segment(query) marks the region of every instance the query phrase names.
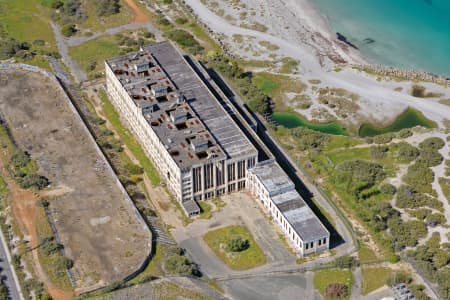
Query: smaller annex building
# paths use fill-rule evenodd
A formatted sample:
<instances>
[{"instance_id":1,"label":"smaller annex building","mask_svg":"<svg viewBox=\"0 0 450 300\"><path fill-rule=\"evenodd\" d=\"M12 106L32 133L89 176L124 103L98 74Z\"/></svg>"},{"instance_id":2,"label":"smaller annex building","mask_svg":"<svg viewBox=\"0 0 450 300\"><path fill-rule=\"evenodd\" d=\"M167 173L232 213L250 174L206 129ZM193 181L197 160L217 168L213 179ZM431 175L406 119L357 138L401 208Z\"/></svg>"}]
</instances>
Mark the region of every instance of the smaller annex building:
<instances>
[{"instance_id":1,"label":"smaller annex building","mask_svg":"<svg viewBox=\"0 0 450 300\"><path fill-rule=\"evenodd\" d=\"M325 227L296 190L294 184L278 164L273 160L268 160L257 164L248 170L247 179L247 186L249 190L261 203L267 213L271 215L289 241L301 255L305 255L330 249L329 248L330 233Z\"/></svg>"}]
</instances>

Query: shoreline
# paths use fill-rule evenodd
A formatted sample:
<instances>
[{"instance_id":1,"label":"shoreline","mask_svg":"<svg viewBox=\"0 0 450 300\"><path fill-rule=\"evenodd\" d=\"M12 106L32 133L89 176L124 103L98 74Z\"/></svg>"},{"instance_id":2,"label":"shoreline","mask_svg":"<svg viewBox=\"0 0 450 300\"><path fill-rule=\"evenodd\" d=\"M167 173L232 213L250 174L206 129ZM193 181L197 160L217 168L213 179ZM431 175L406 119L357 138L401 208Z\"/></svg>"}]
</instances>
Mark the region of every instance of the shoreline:
<instances>
[{"instance_id":1,"label":"shoreline","mask_svg":"<svg viewBox=\"0 0 450 300\"><path fill-rule=\"evenodd\" d=\"M316 111L324 110L331 115L336 115L333 110L319 103L316 98L317 89L330 87L339 88L360 96L358 101L359 109L354 115L345 120L350 124L362 119L377 122L394 119L409 106L420 111L428 118L438 123L440 127L444 127L444 121L450 119L450 106L439 103L438 99L424 99L412 97L410 93L411 87L417 79L429 91L442 95L442 99L450 98L449 82L444 78L421 72L377 65L368 63L359 51L339 41L329 26L326 18L313 4L310 0L278 0L269 2L250 0L239 0L245 10L245 18L240 18L243 9L231 6L225 1L215 2L217 6L211 7L212 0L185 0L185 4L197 20L230 56L248 60L275 61L280 68L280 61L285 57L290 57L299 62L297 69L290 75L300 82L320 79L320 83L313 90L311 86L303 93L314 100L310 109L297 112L309 119L318 117ZM265 31L247 26L252 24L263 25ZM268 49L260 45L263 43L272 45L275 49ZM217 10L222 10L222 15L217 14Z\"/></svg>"},{"instance_id":2,"label":"shoreline","mask_svg":"<svg viewBox=\"0 0 450 300\"><path fill-rule=\"evenodd\" d=\"M321 12L313 2L312 0L282 0L279 1L286 5L287 3L295 8L295 11L301 21L304 21L304 25L314 32L317 32L321 34L332 43L336 50L348 64L370 64L368 60L364 57L360 51L352 48L337 39L336 34L332 29L327 15Z\"/></svg>"}]
</instances>

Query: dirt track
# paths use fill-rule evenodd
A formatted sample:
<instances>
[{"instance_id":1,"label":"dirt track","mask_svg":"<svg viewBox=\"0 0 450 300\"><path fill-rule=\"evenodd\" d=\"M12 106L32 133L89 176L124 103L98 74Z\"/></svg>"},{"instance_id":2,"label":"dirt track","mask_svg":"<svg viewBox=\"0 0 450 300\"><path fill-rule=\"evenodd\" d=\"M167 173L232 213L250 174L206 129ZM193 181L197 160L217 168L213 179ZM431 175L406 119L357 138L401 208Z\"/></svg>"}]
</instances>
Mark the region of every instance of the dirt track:
<instances>
[{"instance_id":1,"label":"dirt track","mask_svg":"<svg viewBox=\"0 0 450 300\"><path fill-rule=\"evenodd\" d=\"M117 184L117 179L109 171L106 160L96 150L95 145L82 124L70 108L68 100L62 92L47 78L39 74L22 71L0 71L0 110L5 119L16 142L22 149L26 149L37 162L41 173L50 179L52 189L56 189L50 207L59 237L64 246L66 255L74 261L73 273L76 281L76 292L81 292L120 280L137 270L150 252L149 233L135 216L136 212L127 203L126 197ZM32 216L26 214L33 213L34 197L27 202L28 206L16 212L22 213L26 233L33 234Z\"/></svg>"},{"instance_id":2,"label":"dirt track","mask_svg":"<svg viewBox=\"0 0 450 300\"><path fill-rule=\"evenodd\" d=\"M135 0L124 0L124 1L128 7L129 6L133 13L134 18L134 22L139 23L144 23L149 21L150 19L146 14L142 12L141 8L133 1Z\"/></svg>"},{"instance_id":3,"label":"dirt track","mask_svg":"<svg viewBox=\"0 0 450 300\"><path fill-rule=\"evenodd\" d=\"M37 236L34 223L36 212L36 202L37 196L32 191L21 189L14 181L10 179L4 164L4 158L0 154L0 173L7 183L9 192L9 198L13 213L22 233L27 236L29 243L29 248L32 248L33 267L39 278L43 282L46 289L52 297L54 299L59 299L63 300L72 298L72 293L69 291L65 291L55 287L41 267L38 256L37 247L39 242Z\"/></svg>"}]
</instances>

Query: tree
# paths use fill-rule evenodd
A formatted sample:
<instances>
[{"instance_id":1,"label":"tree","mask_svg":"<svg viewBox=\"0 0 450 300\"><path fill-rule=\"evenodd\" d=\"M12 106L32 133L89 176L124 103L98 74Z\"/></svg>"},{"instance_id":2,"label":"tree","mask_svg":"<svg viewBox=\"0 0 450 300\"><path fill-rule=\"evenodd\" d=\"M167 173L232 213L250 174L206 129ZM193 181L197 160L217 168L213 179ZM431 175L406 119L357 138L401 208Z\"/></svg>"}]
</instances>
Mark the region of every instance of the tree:
<instances>
[{"instance_id":1,"label":"tree","mask_svg":"<svg viewBox=\"0 0 450 300\"><path fill-rule=\"evenodd\" d=\"M395 186L389 183L384 183L380 185L379 190L383 193L389 195L393 195L395 194L397 190Z\"/></svg>"},{"instance_id":2,"label":"tree","mask_svg":"<svg viewBox=\"0 0 450 300\"><path fill-rule=\"evenodd\" d=\"M403 272L395 272L386 279L386 284L389 286L393 286L402 283L408 284L409 283L412 281L411 277L407 274Z\"/></svg>"},{"instance_id":3,"label":"tree","mask_svg":"<svg viewBox=\"0 0 450 300\"><path fill-rule=\"evenodd\" d=\"M99 16L108 16L119 13L120 11L120 5L119 0L96 0L95 3L96 10L96 14Z\"/></svg>"},{"instance_id":4,"label":"tree","mask_svg":"<svg viewBox=\"0 0 450 300\"><path fill-rule=\"evenodd\" d=\"M33 187L34 187L40 190L48 186L49 182L47 178L43 176L36 174L26 174L24 177L19 180L19 183L22 188L27 189Z\"/></svg>"},{"instance_id":5,"label":"tree","mask_svg":"<svg viewBox=\"0 0 450 300\"><path fill-rule=\"evenodd\" d=\"M419 144L419 148L422 149L438 150L442 149L445 145L445 141L438 137L431 137L426 139Z\"/></svg>"},{"instance_id":6,"label":"tree","mask_svg":"<svg viewBox=\"0 0 450 300\"><path fill-rule=\"evenodd\" d=\"M370 153L372 158L377 159L381 159L385 157L389 149L387 146L381 145L383 146L374 146L370 147Z\"/></svg>"},{"instance_id":7,"label":"tree","mask_svg":"<svg viewBox=\"0 0 450 300\"><path fill-rule=\"evenodd\" d=\"M30 161L31 160L29 155L27 152L20 150L18 150L12 155L11 160L12 165L16 168L22 168L26 166Z\"/></svg>"},{"instance_id":8,"label":"tree","mask_svg":"<svg viewBox=\"0 0 450 300\"><path fill-rule=\"evenodd\" d=\"M344 298L348 296L348 289L347 285L340 283L330 283L325 289L324 295L325 297L334 298Z\"/></svg>"},{"instance_id":9,"label":"tree","mask_svg":"<svg viewBox=\"0 0 450 300\"><path fill-rule=\"evenodd\" d=\"M247 239L243 239L240 237L236 237L238 238L233 238L227 242L227 251L232 252L241 252L249 248L249 242Z\"/></svg>"},{"instance_id":10,"label":"tree","mask_svg":"<svg viewBox=\"0 0 450 300\"><path fill-rule=\"evenodd\" d=\"M185 257L180 255L172 255L167 258L164 263L164 267L167 272L172 274L176 274L191 275L193 271L193 267L189 260Z\"/></svg>"},{"instance_id":11,"label":"tree","mask_svg":"<svg viewBox=\"0 0 450 300\"><path fill-rule=\"evenodd\" d=\"M410 162L414 160L418 157L419 153L419 150L415 147L407 143L403 142L399 145L399 147L397 153L399 160L403 162Z\"/></svg>"},{"instance_id":12,"label":"tree","mask_svg":"<svg viewBox=\"0 0 450 300\"><path fill-rule=\"evenodd\" d=\"M344 268L342 269L348 268L352 268L356 266L358 266L359 263L354 257L346 255L347 256L342 256L335 259L334 264L335 267L340 268Z\"/></svg>"},{"instance_id":13,"label":"tree","mask_svg":"<svg viewBox=\"0 0 450 300\"><path fill-rule=\"evenodd\" d=\"M75 34L76 30L76 28L74 24L66 24L61 28L61 32L64 36L69 37Z\"/></svg>"},{"instance_id":14,"label":"tree","mask_svg":"<svg viewBox=\"0 0 450 300\"><path fill-rule=\"evenodd\" d=\"M387 176L382 165L368 161L356 159L354 160L346 161L340 164L336 168L336 180L338 184L342 186L348 191L353 192L358 196L360 192L364 189L372 187L376 182L383 180Z\"/></svg>"}]
</instances>

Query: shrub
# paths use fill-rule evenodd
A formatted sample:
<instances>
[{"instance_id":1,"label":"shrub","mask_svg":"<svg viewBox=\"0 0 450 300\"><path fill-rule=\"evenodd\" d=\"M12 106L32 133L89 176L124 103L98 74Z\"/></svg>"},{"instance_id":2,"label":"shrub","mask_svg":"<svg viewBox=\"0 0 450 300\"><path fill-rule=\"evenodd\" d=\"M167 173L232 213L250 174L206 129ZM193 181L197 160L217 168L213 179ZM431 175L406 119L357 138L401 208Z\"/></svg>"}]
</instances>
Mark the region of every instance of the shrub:
<instances>
[{"instance_id":1,"label":"shrub","mask_svg":"<svg viewBox=\"0 0 450 300\"><path fill-rule=\"evenodd\" d=\"M419 162L429 167L433 167L438 165L442 163L443 158L441 154L436 150L430 149L421 149L418 161Z\"/></svg>"},{"instance_id":2,"label":"shrub","mask_svg":"<svg viewBox=\"0 0 450 300\"><path fill-rule=\"evenodd\" d=\"M12 57L17 53L22 50L27 50L29 49L29 45L25 42L21 42L16 40L12 38L7 38L9 37L1 38L0 36L0 59L8 59Z\"/></svg>"},{"instance_id":3,"label":"shrub","mask_svg":"<svg viewBox=\"0 0 450 300\"><path fill-rule=\"evenodd\" d=\"M61 34L65 36L66 37L70 37L76 33L76 28L74 24L65 24L61 29Z\"/></svg>"},{"instance_id":4,"label":"shrub","mask_svg":"<svg viewBox=\"0 0 450 300\"><path fill-rule=\"evenodd\" d=\"M392 140L395 136L393 133L386 133L384 134L378 135L374 137L373 138L373 142L376 144L385 144L391 142Z\"/></svg>"},{"instance_id":5,"label":"shrub","mask_svg":"<svg viewBox=\"0 0 450 300\"><path fill-rule=\"evenodd\" d=\"M126 164L125 167L128 172L133 175L142 175L143 173L143 168L140 166L136 164L130 162Z\"/></svg>"},{"instance_id":6,"label":"shrub","mask_svg":"<svg viewBox=\"0 0 450 300\"><path fill-rule=\"evenodd\" d=\"M179 25L183 25L187 23L188 21L186 18L180 17L176 19L175 22L175 23Z\"/></svg>"},{"instance_id":7,"label":"shrub","mask_svg":"<svg viewBox=\"0 0 450 300\"><path fill-rule=\"evenodd\" d=\"M383 180L386 176L385 172L382 165L375 163L367 161L357 159L343 162L336 167L336 180L338 184L344 187L347 191L351 191L357 194L364 189L372 187L376 182Z\"/></svg>"},{"instance_id":8,"label":"shrub","mask_svg":"<svg viewBox=\"0 0 450 300\"><path fill-rule=\"evenodd\" d=\"M399 160L403 162L410 162L416 159L419 155L419 150L415 147L407 143L402 142L399 146L397 153Z\"/></svg>"},{"instance_id":9,"label":"shrub","mask_svg":"<svg viewBox=\"0 0 450 300\"><path fill-rule=\"evenodd\" d=\"M373 146L371 147L370 148L370 153L372 158L377 159L381 159L385 157L389 149L387 146Z\"/></svg>"},{"instance_id":10,"label":"shrub","mask_svg":"<svg viewBox=\"0 0 450 300\"><path fill-rule=\"evenodd\" d=\"M171 274L191 275L193 271L193 267L192 265L186 257L179 255L172 255L174 256L169 256L164 262L164 267L167 272Z\"/></svg>"},{"instance_id":11,"label":"shrub","mask_svg":"<svg viewBox=\"0 0 450 300\"><path fill-rule=\"evenodd\" d=\"M96 10L96 14L99 16L109 16L120 12L120 7L119 0L96 0L95 3Z\"/></svg>"},{"instance_id":12,"label":"shrub","mask_svg":"<svg viewBox=\"0 0 450 300\"><path fill-rule=\"evenodd\" d=\"M241 252L249 248L249 242L247 239L243 239L240 237L236 237L238 238L234 238L228 241L226 248L228 252Z\"/></svg>"},{"instance_id":13,"label":"shrub","mask_svg":"<svg viewBox=\"0 0 450 300\"><path fill-rule=\"evenodd\" d=\"M434 174L432 170L424 164L419 162L417 162L412 165L408 167L407 173L402 178L405 183L415 187L415 189L421 192L431 193L432 186L431 185L434 179Z\"/></svg>"},{"instance_id":14,"label":"shrub","mask_svg":"<svg viewBox=\"0 0 450 300\"><path fill-rule=\"evenodd\" d=\"M204 49L190 33L184 30L180 29L174 29L176 30L169 31L167 34L168 38L174 41L184 48L190 52L194 54L200 54Z\"/></svg>"},{"instance_id":15,"label":"shrub","mask_svg":"<svg viewBox=\"0 0 450 300\"><path fill-rule=\"evenodd\" d=\"M392 286L402 283L408 284L412 281L411 277L407 274L403 272L396 272L392 274L386 279L386 283L388 286Z\"/></svg>"},{"instance_id":16,"label":"shrub","mask_svg":"<svg viewBox=\"0 0 450 300\"><path fill-rule=\"evenodd\" d=\"M388 220L388 225L393 241L396 250L400 250L406 247L413 247L417 245L418 239L425 237L427 233L427 228L423 222L424 221L412 220L404 222L398 219Z\"/></svg>"},{"instance_id":17,"label":"shrub","mask_svg":"<svg viewBox=\"0 0 450 300\"><path fill-rule=\"evenodd\" d=\"M411 90L411 94L413 97L424 98L426 97L425 92L426 88L423 86L415 84L416 85L413 85Z\"/></svg>"},{"instance_id":18,"label":"shrub","mask_svg":"<svg viewBox=\"0 0 450 300\"><path fill-rule=\"evenodd\" d=\"M401 185L397 192L397 196L396 205L400 208L419 208L424 206L428 206L432 208L438 209L442 209L442 203L436 199L426 194L422 193L415 187L407 185Z\"/></svg>"},{"instance_id":19,"label":"shrub","mask_svg":"<svg viewBox=\"0 0 450 300\"><path fill-rule=\"evenodd\" d=\"M413 133L410 129L406 128L405 128L401 130L397 133L397 137L402 139L407 138L413 135Z\"/></svg>"},{"instance_id":20,"label":"shrub","mask_svg":"<svg viewBox=\"0 0 450 300\"><path fill-rule=\"evenodd\" d=\"M391 184L387 183L384 183L380 185L379 190L383 193L389 195L393 195L395 194L397 190L395 186Z\"/></svg>"},{"instance_id":21,"label":"shrub","mask_svg":"<svg viewBox=\"0 0 450 300\"><path fill-rule=\"evenodd\" d=\"M48 186L49 182L47 178L43 176L36 174L26 174L24 177L20 178L19 183L22 188L27 189L33 187L34 187L40 190Z\"/></svg>"},{"instance_id":22,"label":"shrub","mask_svg":"<svg viewBox=\"0 0 450 300\"><path fill-rule=\"evenodd\" d=\"M44 255L48 256L60 250L63 247L59 244L58 244L54 238L55 237L45 237L41 239L40 243L40 247Z\"/></svg>"},{"instance_id":23,"label":"shrub","mask_svg":"<svg viewBox=\"0 0 450 300\"><path fill-rule=\"evenodd\" d=\"M335 259L334 263L333 263L335 267L344 269L347 268L352 268L359 265L359 263L354 257L346 255L347 256L342 256Z\"/></svg>"},{"instance_id":24,"label":"shrub","mask_svg":"<svg viewBox=\"0 0 450 300\"><path fill-rule=\"evenodd\" d=\"M40 207L44 207L44 208L49 206L49 204L48 200L47 200L44 198L40 198L36 201L36 205Z\"/></svg>"},{"instance_id":25,"label":"shrub","mask_svg":"<svg viewBox=\"0 0 450 300\"><path fill-rule=\"evenodd\" d=\"M298 148L303 151L308 150L321 150L330 139L329 136L320 132L316 131L303 127L298 127L291 130L292 134L296 139Z\"/></svg>"},{"instance_id":26,"label":"shrub","mask_svg":"<svg viewBox=\"0 0 450 300\"><path fill-rule=\"evenodd\" d=\"M20 150L18 150L12 155L11 160L12 165L16 168L22 168L26 166L31 160L29 155L27 152Z\"/></svg>"},{"instance_id":27,"label":"shrub","mask_svg":"<svg viewBox=\"0 0 450 300\"><path fill-rule=\"evenodd\" d=\"M348 289L347 285L340 283L330 283L325 289L324 295L325 297L334 298L344 298L348 296Z\"/></svg>"},{"instance_id":28,"label":"shrub","mask_svg":"<svg viewBox=\"0 0 450 300\"><path fill-rule=\"evenodd\" d=\"M445 146L445 141L438 137L431 137L426 139L419 144L419 148L422 149L440 150L441 149Z\"/></svg>"}]
</instances>

